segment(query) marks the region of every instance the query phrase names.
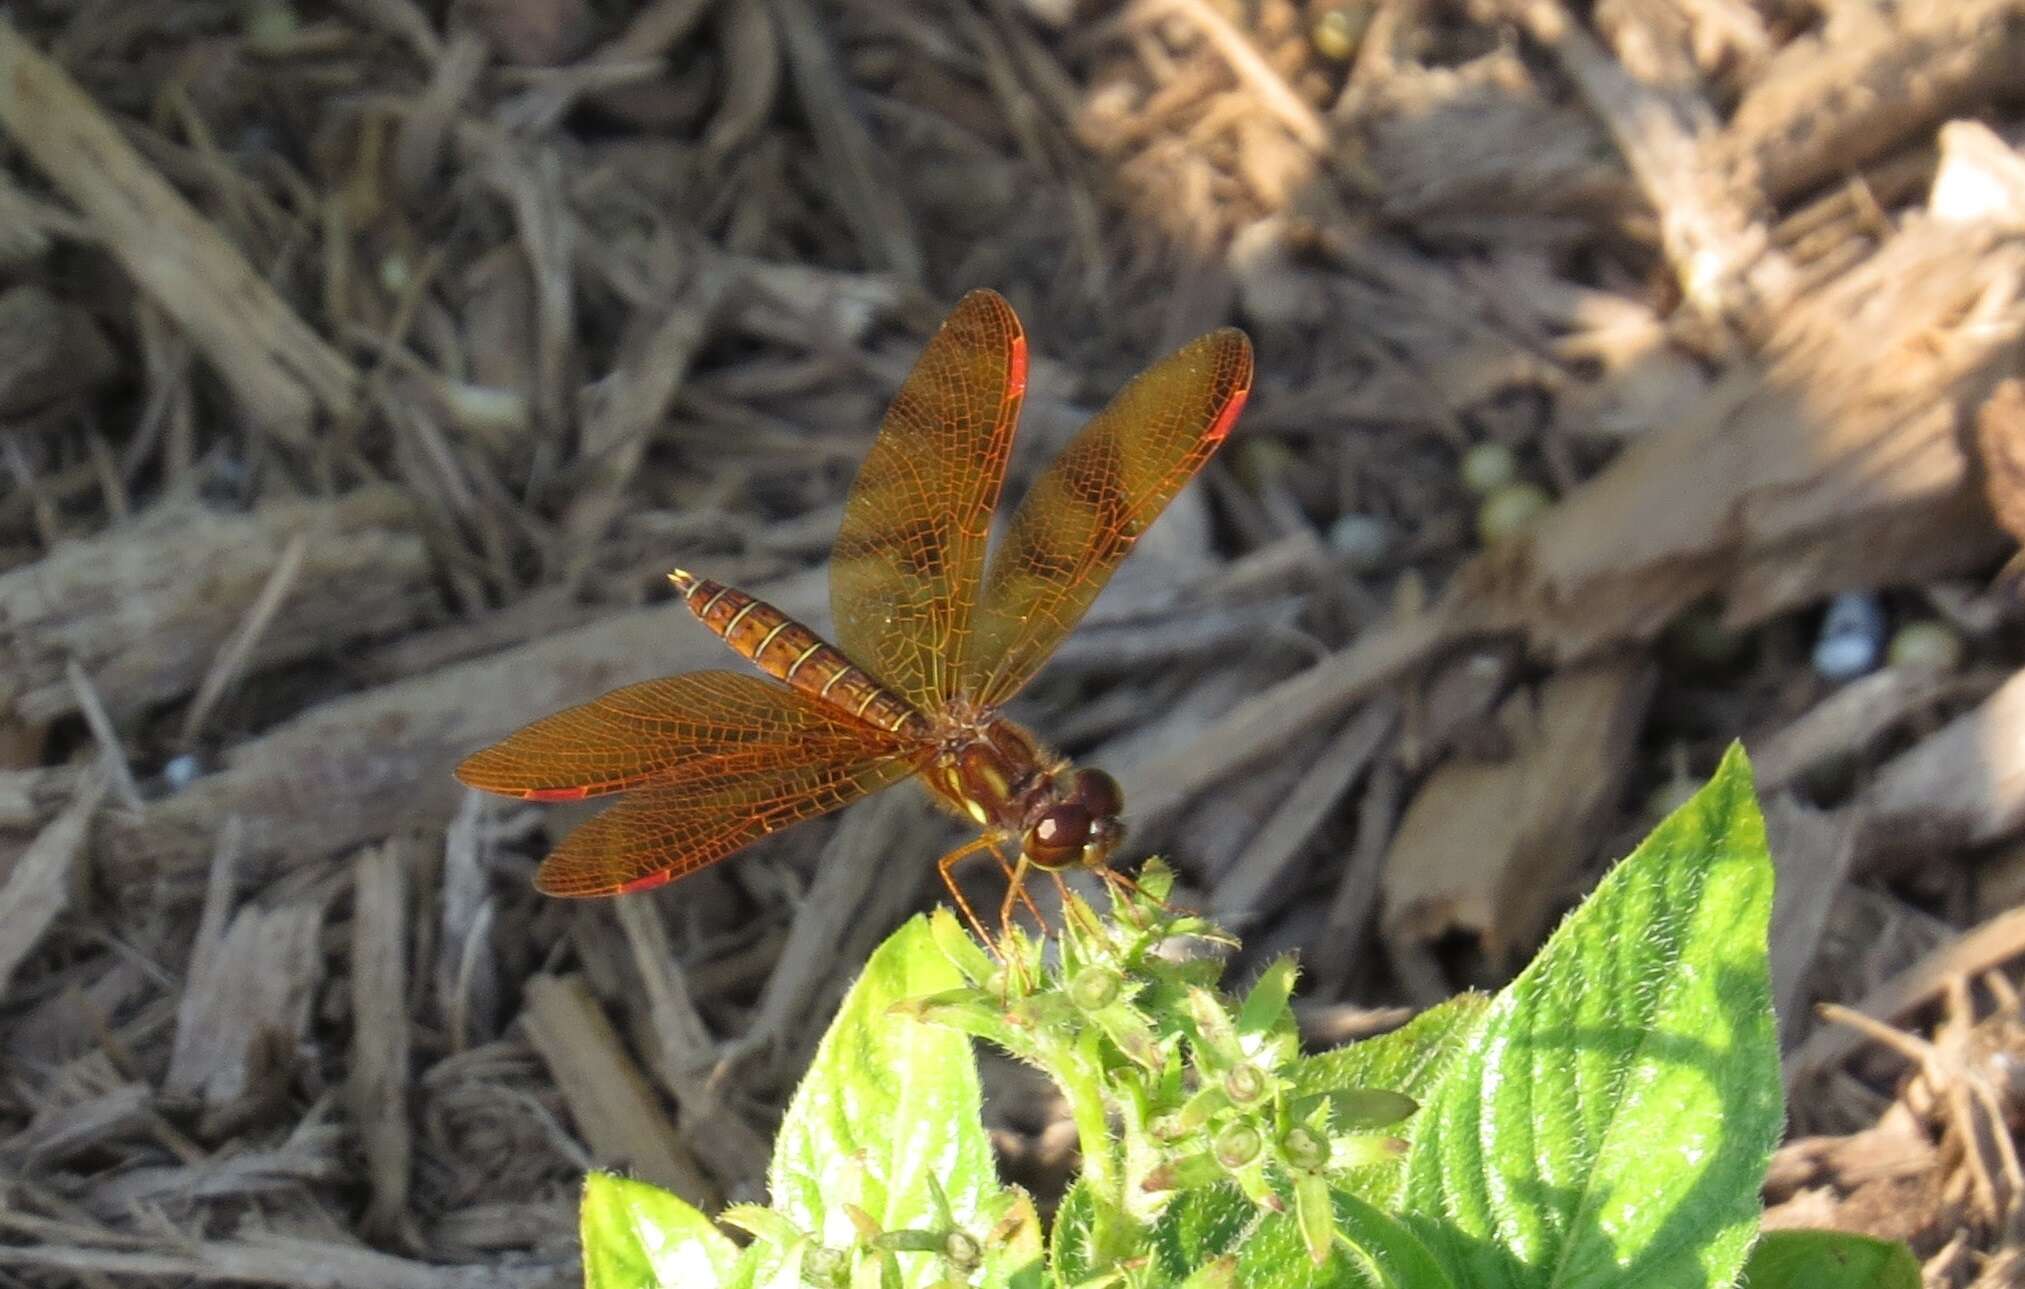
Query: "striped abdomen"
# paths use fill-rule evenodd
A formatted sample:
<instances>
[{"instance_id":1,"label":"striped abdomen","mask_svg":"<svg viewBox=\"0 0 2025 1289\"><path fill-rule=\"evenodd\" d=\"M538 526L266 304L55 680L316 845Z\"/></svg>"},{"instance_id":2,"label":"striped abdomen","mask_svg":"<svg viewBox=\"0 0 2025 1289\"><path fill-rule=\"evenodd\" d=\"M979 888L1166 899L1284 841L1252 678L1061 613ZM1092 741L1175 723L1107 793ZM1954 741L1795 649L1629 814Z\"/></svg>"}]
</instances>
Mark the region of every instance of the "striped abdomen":
<instances>
[{"instance_id":1,"label":"striped abdomen","mask_svg":"<svg viewBox=\"0 0 2025 1289\"><path fill-rule=\"evenodd\" d=\"M816 634L775 607L725 585L675 569L667 575L695 616L736 651L768 674L880 728L927 737L930 729L925 718Z\"/></svg>"}]
</instances>

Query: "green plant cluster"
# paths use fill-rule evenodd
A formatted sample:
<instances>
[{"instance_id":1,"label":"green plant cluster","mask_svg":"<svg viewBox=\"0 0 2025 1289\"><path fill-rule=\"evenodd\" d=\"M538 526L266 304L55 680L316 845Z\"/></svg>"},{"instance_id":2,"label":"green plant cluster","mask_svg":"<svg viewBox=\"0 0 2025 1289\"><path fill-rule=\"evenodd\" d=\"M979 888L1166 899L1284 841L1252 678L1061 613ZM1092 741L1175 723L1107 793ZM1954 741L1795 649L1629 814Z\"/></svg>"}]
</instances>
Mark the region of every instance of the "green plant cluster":
<instances>
[{"instance_id":1,"label":"green plant cluster","mask_svg":"<svg viewBox=\"0 0 2025 1289\"><path fill-rule=\"evenodd\" d=\"M1382 1037L1311 1055L1301 1051L1291 1008L1295 963L1275 961L1239 996L1219 990L1221 932L1161 904L1169 878L1155 865L1105 918L1072 897L1052 962L1041 943L1013 933L995 960L945 912L908 923L876 952L848 996L783 1120L770 1175L771 1206L737 1205L720 1218L751 1236L742 1248L682 1201L641 1183L594 1175L582 1210L586 1276L593 1289L682 1286L920 1289L924 1286L1477 1289L1590 1288L1912 1289L1918 1268L1904 1247L1819 1231L1758 1234L1759 1189L1784 1116L1766 956L1772 873L1746 764L1734 750L1705 789L1674 814L1565 921L1532 964L1495 997L1461 996ZM1043 1069L1060 1089L1078 1133L1082 1166L1046 1233L1029 1196L998 1181L983 1127L971 1036Z\"/></svg>"}]
</instances>

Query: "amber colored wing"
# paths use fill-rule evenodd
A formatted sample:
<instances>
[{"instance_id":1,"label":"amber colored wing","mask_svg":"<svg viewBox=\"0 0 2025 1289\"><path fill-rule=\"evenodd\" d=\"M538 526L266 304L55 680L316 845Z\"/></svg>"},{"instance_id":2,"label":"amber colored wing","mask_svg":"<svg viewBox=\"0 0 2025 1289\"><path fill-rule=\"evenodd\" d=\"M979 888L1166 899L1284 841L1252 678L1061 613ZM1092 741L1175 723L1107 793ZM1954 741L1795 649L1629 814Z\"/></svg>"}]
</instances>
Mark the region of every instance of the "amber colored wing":
<instances>
[{"instance_id":1,"label":"amber colored wing","mask_svg":"<svg viewBox=\"0 0 2025 1289\"><path fill-rule=\"evenodd\" d=\"M1007 301L992 291L976 290L963 297L929 343L891 405L849 496L831 563L831 599L839 647L854 661L915 706L932 711L955 692L989 536L1026 382L1026 345L1021 325Z\"/></svg>"},{"instance_id":2,"label":"amber colored wing","mask_svg":"<svg viewBox=\"0 0 2025 1289\"><path fill-rule=\"evenodd\" d=\"M991 561L959 690L987 707L1005 702L1031 678L1092 603L1141 534L1219 446L1247 399L1253 376L1252 346L1243 332L1226 327L1191 342L1135 378L1087 425L1034 484L1010 522L1006 539Z\"/></svg>"},{"instance_id":3,"label":"amber colored wing","mask_svg":"<svg viewBox=\"0 0 2025 1289\"><path fill-rule=\"evenodd\" d=\"M573 832L541 865L534 883L540 891L553 896L580 897L619 894L648 889L688 875L783 827L831 811L909 776L932 752L912 748L873 758L829 757L765 770L716 776L638 790Z\"/></svg>"},{"instance_id":4,"label":"amber colored wing","mask_svg":"<svg viewBox=\"0 0 2025 1289\"><path fill-rule=\"evenodd\" d=\"M828 707L815 697L752 675L708 670L639 683L537 721L463 761L454 773L467 786L532 800L575 800L672 780L693 784L746 775L765 776L814 767L861 766L912 748L909 741Z\"/></svg>"}]
</instances>

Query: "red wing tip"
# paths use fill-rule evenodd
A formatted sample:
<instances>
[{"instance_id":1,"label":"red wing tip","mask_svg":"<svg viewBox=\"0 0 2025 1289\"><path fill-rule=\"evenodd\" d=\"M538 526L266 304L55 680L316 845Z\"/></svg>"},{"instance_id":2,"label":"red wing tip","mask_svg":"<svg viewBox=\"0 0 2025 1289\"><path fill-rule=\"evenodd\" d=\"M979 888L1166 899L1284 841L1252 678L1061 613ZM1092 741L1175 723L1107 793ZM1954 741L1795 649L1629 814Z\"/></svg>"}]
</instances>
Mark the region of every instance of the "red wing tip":
<instances>
[{"instance_id":1,"label":"red wing tip","mask_svg":"<svg viewBox=\"0 0 2025 1289\"><path fill-rule=\"evenodd\" d=\"M595 885L578 880L567 881L549 871L549 865L545 863L537 872L533 884L537 892L554 898L583 899L617 896L642 892L667 884L672 878L672 872L665 870L626 882L610 885Z\"/></svg>"},{"instance_id":2,"label":"red wing tip","mask_svg":"<svg viewBox=\"0 0 2025 1289\"><path fill-rule=\"evenodd\" d=\"M1023 332L1016 331L1009 346L1007 393L1009 398L1023 398L1028 379L1028 350ZM1017 318L1013 320L1017 327Z\"/></svg>"},{"instance_id":3,"label":"red wing tip","mask_svg":"<svg viewBox=\"0 0 2025 1289\"><path fill-rule=\"evenodd\" d=\"M516 793L521 799L539 802L561 802L580 801L591 795L591 789L580 786L575 787L522 789Z\"/></svg>"}]
</instances>

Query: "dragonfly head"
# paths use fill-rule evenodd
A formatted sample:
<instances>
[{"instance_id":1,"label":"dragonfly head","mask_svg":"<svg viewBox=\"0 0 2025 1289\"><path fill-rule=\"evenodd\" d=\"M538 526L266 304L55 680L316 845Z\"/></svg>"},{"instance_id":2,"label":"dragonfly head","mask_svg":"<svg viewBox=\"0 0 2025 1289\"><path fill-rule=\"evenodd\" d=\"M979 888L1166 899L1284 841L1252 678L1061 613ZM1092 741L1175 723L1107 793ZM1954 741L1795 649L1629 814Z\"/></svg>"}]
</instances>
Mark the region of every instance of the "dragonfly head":
<instances>
[{"instance_id":1,"label":"dragonfly head","mask_svg":"<svg viewBox=\"0 0 2025 1289\"><path fill-rule=\"evenodd\" d=\"M1123 806L1122 791L1113 777L1101 770L1087 768L1075 770L1059 783L1060 797L1029 824L1022 842L1023 857L1043 870L1057 871L1078 865L1091 868L1103 867L1124 837L1124 827L1119 816Z\"/></svg>"}]
</instances>

